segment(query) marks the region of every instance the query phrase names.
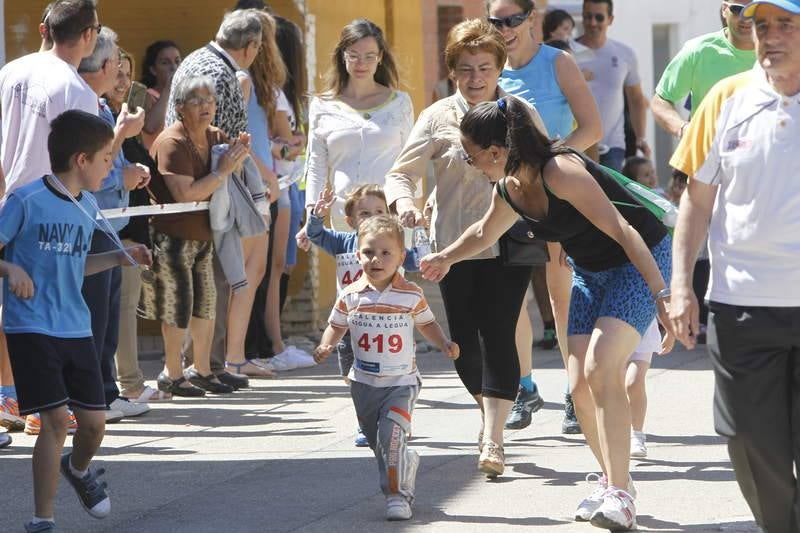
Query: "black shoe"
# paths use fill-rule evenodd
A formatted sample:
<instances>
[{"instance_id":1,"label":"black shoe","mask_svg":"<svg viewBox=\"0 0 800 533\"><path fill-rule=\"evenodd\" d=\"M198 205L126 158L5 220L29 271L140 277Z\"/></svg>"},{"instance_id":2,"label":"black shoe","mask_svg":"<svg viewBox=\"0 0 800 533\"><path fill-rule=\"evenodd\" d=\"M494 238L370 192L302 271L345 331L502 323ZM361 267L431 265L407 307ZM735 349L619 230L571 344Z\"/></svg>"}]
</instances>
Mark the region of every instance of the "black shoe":
<instances>
[{"instance_id":1,"label":"black shoe","mask_svg":"<svg viewBox=\"0 0 800 533\"><path fill-rule=\"evenodd\" d=\"M538 411L544 405L544 401L538 392L538 388L533 391L527 391L524 387L520 386L513 406L505 423L505 429L521 429L530 425L532 420L532 414Z\"/></svg>"},{"instance_id":2,"label":"black shoe","mask_svg":"<svg viewBox=\"0 0 800 533\"><path fill-rule=\"evenodd\" d=\"M565 396L565 415L562 424L562 434L581 434L582 432L580 425L577 419L571 394L567 393Z\"/></svg>"},{"instance_id":3,"label":"black shoe","mask_svg":"<svg viewBox=\"0 0 800 533\"><path fill-rule=\"evenodd\" d=\"M543 339L538 343L538 347L547 350L554 349L558 344L556 333L554 329L545 329L543 333Z\"/></svg>"},{"instance_id":4,"label":"black shoe","mask_svg":"<svg viewBox=\"0 0 800 533\"><path fill-rule=\"evenodd\" d=\"M12 437L6 433L0 433L0 449L7 447L12 443Z\"/></svg>"},{"instance_id":5,"label":"black shoe","mask_svg":"<svg viewBox=\"0 0 800 533\"><path fill-rule=\"evenodd\" d=\"M167 376L163 371L157 378L157 385L159 390L165 392L172 394L173 396L192 397L200 397L205 396L205 391L194 386L186 387L180 386L188 380L184 377L173 380Z\"/></svg>"},{"instance_id":6,"label":"black shoe","mask_svg":"<svg viewBox=\"0 0 800 533\"><path fill-rule=\"evenodd\" d=\"M249 387L249 380L245 377L240 375L236 375L223 370L216 375L220 382L229 386L236 390Z\"/></svg>"},{"instance_id":7,"label":"black shoe","mask_svg":"<svg viewBox=\"0 0 800 533\"><path fill-rule=\"evenodd\" d=\"M69 482L78 495L81 504L88 513L95 518L105 518L110 512L110 501L105 489L107 486L105 482L99 482L98 478L106 471L102 468L95 470L89 469L85 477L81 479L72 474L70 467L71 453L62 456L60 464L60 469L62 474Z\"/></svg>"},{"instance_id":8,"label":"black shoe","mask_svg":"<svg viewBox=\"0 0 800 533\"><path fill-rule=\"evenodd\" d=\"M195 369L190 369L185 372L185 377L195 386L205 391L217 394L226 394L234 392L234 388L219 381L214 374L203 376Z\"/></svg>"}]
</instances>

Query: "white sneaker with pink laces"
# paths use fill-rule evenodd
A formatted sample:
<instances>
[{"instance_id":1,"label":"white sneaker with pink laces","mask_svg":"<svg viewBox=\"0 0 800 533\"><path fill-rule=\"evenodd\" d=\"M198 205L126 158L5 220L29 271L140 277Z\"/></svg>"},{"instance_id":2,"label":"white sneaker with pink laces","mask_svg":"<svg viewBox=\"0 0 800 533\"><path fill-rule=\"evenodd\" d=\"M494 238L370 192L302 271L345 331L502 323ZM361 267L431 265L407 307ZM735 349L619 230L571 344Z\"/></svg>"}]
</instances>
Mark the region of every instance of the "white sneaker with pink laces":
<instances>
[{"instance_id":1,"label":"white sneaker with pink laces","mask_svg":"<svg viewBox=\"0 0 800 533\"><path fill-rule=\"evenodd\" d=\"M637 528L636 519L636 510L632 496L626 491L613 487L609 487L603 497L602 503L591 516L590 523L596 527L613 531L619 531L634 530Z\"/></svg>"}]
</instances>

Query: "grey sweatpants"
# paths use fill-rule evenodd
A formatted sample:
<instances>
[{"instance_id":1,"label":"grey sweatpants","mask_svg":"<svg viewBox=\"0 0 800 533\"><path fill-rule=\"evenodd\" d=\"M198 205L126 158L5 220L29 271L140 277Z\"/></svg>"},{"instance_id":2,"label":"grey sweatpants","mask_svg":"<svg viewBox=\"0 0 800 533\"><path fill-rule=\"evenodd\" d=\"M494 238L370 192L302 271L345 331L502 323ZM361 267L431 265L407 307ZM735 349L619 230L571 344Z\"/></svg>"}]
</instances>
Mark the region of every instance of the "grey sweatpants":
<instances>
[{"instance_id":1,"label":"grey sweatpants","mask_svg":"<svg viewBox=\"0 0 800 533\"><path fill-rule=\"evenodd\" d=\"M412 412L419 393L419 385L409 385L381 388L353 381L350 386L351 394L360 425L378 462L381 489L386 496L401 494L412 504L414 499L414 489L419 457L415 452L408 449L407 443L410 432Z\"/></svg>"}]
</instances>

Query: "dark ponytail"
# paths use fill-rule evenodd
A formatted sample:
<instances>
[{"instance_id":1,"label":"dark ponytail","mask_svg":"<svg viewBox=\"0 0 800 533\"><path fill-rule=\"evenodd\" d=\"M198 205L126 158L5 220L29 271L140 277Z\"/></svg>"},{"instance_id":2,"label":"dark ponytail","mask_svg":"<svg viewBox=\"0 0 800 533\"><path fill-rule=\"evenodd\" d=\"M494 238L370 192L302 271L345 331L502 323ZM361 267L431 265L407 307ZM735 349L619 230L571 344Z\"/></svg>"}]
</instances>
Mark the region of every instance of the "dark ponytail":
<instances>
[{"instance_id":1,"label":"dark ponytail","mask_svg":"<svg viewBox=\"0 0 800 533\"><path fill-rule=\"evenodd\" d=\"M530 109L526 104L514 97L504 97L498 100L486 102L476 105L465 114L460 126L462 135L483 149L493 146L508 148L508 155L505 171L507 175L516 175L524 165L537 170L554 156L569 151L559 142L550 140L535 126Z\"/></svg>"}]
</instances>

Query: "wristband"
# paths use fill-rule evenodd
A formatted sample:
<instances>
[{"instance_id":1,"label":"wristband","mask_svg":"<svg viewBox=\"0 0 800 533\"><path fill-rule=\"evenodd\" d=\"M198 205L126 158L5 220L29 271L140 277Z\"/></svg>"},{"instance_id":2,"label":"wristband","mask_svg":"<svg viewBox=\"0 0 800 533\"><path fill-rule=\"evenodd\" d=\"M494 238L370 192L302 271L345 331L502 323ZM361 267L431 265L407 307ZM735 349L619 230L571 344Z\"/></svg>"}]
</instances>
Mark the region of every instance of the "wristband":
<instances>
[{"instance_id":1,"label":"wristband","mask_svg":"<svg viewBox=\"0 0 800 533\"><path fill-rule=\"evenodd\" d=\"M654 298L654 301L658 302L660 300L668 298L671 296L671 292L670 288L667 287L657 292Z\"/></svg>"}]
</instances>

